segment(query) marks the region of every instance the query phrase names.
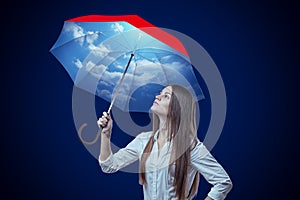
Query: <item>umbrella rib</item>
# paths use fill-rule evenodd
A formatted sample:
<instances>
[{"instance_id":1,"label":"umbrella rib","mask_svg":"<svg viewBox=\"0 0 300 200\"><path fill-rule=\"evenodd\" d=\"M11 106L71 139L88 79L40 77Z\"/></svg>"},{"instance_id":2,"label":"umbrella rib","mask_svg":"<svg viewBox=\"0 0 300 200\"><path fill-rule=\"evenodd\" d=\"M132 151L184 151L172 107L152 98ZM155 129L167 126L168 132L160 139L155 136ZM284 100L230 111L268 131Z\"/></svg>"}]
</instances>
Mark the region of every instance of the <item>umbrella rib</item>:
<instances>
[{"instance_id":1,"label":"umbrella rib","mask_svg":"<svg viewBox=\"0 0 300 200\"><path fill-rule=\"evenodd\" d=\"M101 63L99 62L102 62L105 58L106 60L107 56L109 56L114 53L121 53L122 56L124 53L123 51L112 51L114 52L110 52L102 58L102 59L95 63L95 66L99 64Z\"/></svg>"},{"instance_id":2,"label":"umbrella rib","mask_svg":"<svg viewBox=\"0 0 300 200\"><path fill-rule=\"evenodd\" d=\"M107 39L101 42L100 44L103 44L109 40L111 40L117 43L121 46L125 48L126 50L127 48L129 52L130 50L130 49L121 43L116 40L112 40L113 38L117 36L118 35L109 36L103 33L103 32L99 32L102 33ZM119 29L118 27L117 27L119 35L123 35ZM128 44L129 44L127 40L125 39L127 38L124 38L127 43Z\"/></svg>"},{"instance_id":3,"label":"umbrella rib","mask_svg":"<svg viewBox=\"0 0 300 200\"><path fill-rule=\"evenodd\" d=\"M151 43L155 43L156 42L156 38L155 40L151 35L150 37L154 40L151 40L148 42L142 45L145 46L150 46ZM148 35L150 34L145 33ZM143 32L144 32L144 31L143 30ZM136 46L137 46L137 45L136 44Z\"/></svg>"},{"instance_id":4,"label":"umbrella rib","mask_svg":"<svg viewBox=\"0 0 300 200\"><path fill-rule=\"evenodd\" d=\"M122 36L123 38L130 48L130 46L131 46L129 42L125 36L123 36L125 35L121 33L123 33L119 28L118 26L117 29L120 36L121 34L121 38ZM126 46L125 46L118 42L119 44L126 48ZM131 49L129 48L127 46L127 49ZM112 38L113 38L113 37L112 36Z\"/></svg>"},{"instance_id":5,"label":"umbrella rib","mask_svg":"<svg viewBox=\"0 0 300 200\"><path fill-rule=\"evenodd\" d=\"M100 34L106 38L107 39L105 39L99 44L103 44L115 36L111 37L110 37L105 34L101 32L95 32L97 33L90 34L86 34L82 36L74 38L60 45L55 47L55 48L50 51L52 51L59 48L63 47L75 41L76 40L80 40L78 39L84 38L88 36L97 35L95 34L99 35ZM119 45L128 50L128 52L130 52L130 48L127 47L121 43L116 40L113 41L119 44ZM125 39L127 38L124 38L127 43L128 44L129 44L127 40ZM119 51L112 51L114 52L118 52ZM124 52L125 51L121 51L119 52ZM124 34L119 34L122 35Z\"/></svg>"},{"instance_id":6,"label":"umbrella rib","mask_svg":"<svg viewBox=\"0 0 300 200\"><path fill-rule=\"evenodd\" d=\"M167 77L167 75L161 62L161 60L157 55L156 53L152 53L155 55L159 62L159 66L160 65L163 72L165 76L166 80L168 84L170 83Z\"/></svg>"},{"instance_id":7,"label":"umbrella rib","mask_svg":"<svg viewBox=\"0 0 300 200\"><path fill-rule=\"evenodd\" d=\"M188 58L185 56L184 56L177 52L176 51L168 50L162 48L158 48L150 47L151 49L160 50L165 53L166 52L170 53L171 54L175 55L181 58L183 58L183 59L188 61ZM154 52L150 50L148 51L147 52L148 48L146 51L141 51L144 49L145 49L147 48L142 48L142 49L138 49L140 52L145 53L152 53Z\"/></svg>"},{"instance_id":8,"label":"umbrella rib","mask_svg":"<svg viewBox=\"0 0 300 200\"><path fill-rule=\"evenodd\" d=\"M114 42L121 46L125 49L128 51L126 52L132 52L132 50L126 46L116 40L115 41L113 36L112 38L110 38L102 42L101 44L110 43L113 41ZM125 52L124 49L123 52ZM129 44L127 41L126 42Z\"/></svg>"},{"instance_id":9,"label":"umbrella rib","mask_svg":"<svg viewBox=\"0 0 300 200\"><path fill-rule=\"evenodd\" d=\"M181 53L175 50L171 47L168 45L164 43L159 40L156 39L151 36L149 36L153 39L148 42L142 45L143 46L147 46L147 47L151 46L150 44L154 43L154 44L158 42L169 48L167 51L165 48L159 48L151 47L151 49L158 49L166 51L171 52L174 54L178 53L181 54ZM143 47L140 49L144 49ZM136 51L136 46L135 49ZM155 46L157 46L156 44Z\"/></svg>"},{"instance_id":10,"label":"umbrella rib","mask_svg":"<svg viewBox=\"0 0 300 200\"><path fill-rule=\"evenodd\" d=\"M79 37L73 38L70 40L60 45L55 47L55 49L62 47L70 43L75 41L76 40L87 37L88 36L97 35L95 34L99 35L100 34L106 37L107 38L109 37L107 36L101 32L95 32L97 33L93 33L91 34L89 33ZM52 50L54 50L53 48Z\"/></svg>"},{"instance_id":11,"label":"umbrella rib","mask_svg":"<svg viewBox=\"0 0 300 200\"><path fill-rule=\"evenodd\" d=\"M122 51L113 51L115 52L110 52L98 61L95 63L94 62L94 66L90 69L88 70L85 68L88 72L95 68L96 67L100 64L101 64L101 62L109 56L114 53L121 53L119 57L118 58L123 55L124 55L124 52ZM105 72L104 70L98 78L99 81ZM109 63L103 66L107 67L106 68L112 63Z\"/></svg>"},{"instance_id":12,"label":"umbrella rib","mask_svg":"<svg viewBox=\"0 0 300 200\"><path fill-rule=\"evenodd\" d=\"M169 82L169 81L166 75L166 73L163 67L159 58L156 53L152 52L150 53L153 53L159 62L158 64L160 65L164 75L165 75L165 77L167 81L168 84ZM153 63L157 64L157 63L140 54L141 53L136 53L141 57L142 57L147 60L148 60Z\"/></svg>"},{"instance_id":13,"label":"umbrella rib","mask_svg":"<svg viewBox=\"0 0 300 200\"><path fill-rule=\"evenodd\" d=\"M143 58L153 63L155 63L155 62L148 58L144 56L139 53L136 53L136 55L138 55ZM153 53L152 51L151 53ZM157 56L156 55L156 57L157 57Z\"/></svg>"}]
</instances>

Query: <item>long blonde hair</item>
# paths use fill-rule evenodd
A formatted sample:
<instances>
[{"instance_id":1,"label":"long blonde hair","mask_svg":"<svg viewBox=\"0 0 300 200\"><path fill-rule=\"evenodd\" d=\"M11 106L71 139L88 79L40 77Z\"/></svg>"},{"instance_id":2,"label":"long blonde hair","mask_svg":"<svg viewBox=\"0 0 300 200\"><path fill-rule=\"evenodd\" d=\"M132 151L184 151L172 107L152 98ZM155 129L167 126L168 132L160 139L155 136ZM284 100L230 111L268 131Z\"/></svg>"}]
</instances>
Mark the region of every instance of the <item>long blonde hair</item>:
<instances>
[{"instance_id":1,"label":"long blonde hair","mask_svg":"<svg viewBox=\"0 0 300 200\"><path fill-rule=\"evenodd\" d=\"M169 171L172 164L175 163L174 183L176 194L179 200L192 197L197 193L198 189L199 177L199 173L197 172L195 177L191 188L189 194L185 194L185 191L187 183L187 179L188 167L190 164L190 152L191 148L195 145L197 141L196 112L196 103L193 97L190 92L186 89L178 85L168 85L172 87L172 96L170 101L168 114L167 117L168 136L173 144L169 166ZM152 150L154 142L154 135L159 127L159 119L157 115L153 112L153 132L143 152L140 164L140 171L139 180L140 184L146 184L145 172L145 165L148 158Z\"/></svg>"}]
</instances>

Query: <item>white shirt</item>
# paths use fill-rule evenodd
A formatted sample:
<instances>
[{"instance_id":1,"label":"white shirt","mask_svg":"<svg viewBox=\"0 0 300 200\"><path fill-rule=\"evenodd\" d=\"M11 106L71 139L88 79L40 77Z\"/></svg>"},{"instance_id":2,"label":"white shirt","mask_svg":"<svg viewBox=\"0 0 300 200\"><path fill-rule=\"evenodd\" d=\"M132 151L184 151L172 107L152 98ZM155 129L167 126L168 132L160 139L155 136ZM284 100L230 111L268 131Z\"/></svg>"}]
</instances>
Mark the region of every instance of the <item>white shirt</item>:
<instances>
[{"instance_id":1,"label":"white shirt","mask_svg":"<svg viewBox=\"0 0 300 200\"><path fill-rule=\"evenodd\" d=\"M168 141L161 149L158 156L158 144L157 140L158 132L154 136L154 144L150 155L146 162L145 169L146 167L146 178L147 184L143 184L144 200L177 200L175 193L175 188L173 184L175 167L174 163L169 173L168 167L172 146ZM232 183L228 175L221 165L216 160L210 153L202 143L199 140L197 144L191 151L191 164L188 168L188 177L187 181L186 194L190 191L197 170L212 186L208 196L215 200L223 200L232 187ZM152 132L145 132L140 134L125 147L114 154L111 154L106 160L101 161L99 157L99 163L103 172L109 173L113 173L141 158L144 149L149 140Z\"/></svg>"}]
</instances>

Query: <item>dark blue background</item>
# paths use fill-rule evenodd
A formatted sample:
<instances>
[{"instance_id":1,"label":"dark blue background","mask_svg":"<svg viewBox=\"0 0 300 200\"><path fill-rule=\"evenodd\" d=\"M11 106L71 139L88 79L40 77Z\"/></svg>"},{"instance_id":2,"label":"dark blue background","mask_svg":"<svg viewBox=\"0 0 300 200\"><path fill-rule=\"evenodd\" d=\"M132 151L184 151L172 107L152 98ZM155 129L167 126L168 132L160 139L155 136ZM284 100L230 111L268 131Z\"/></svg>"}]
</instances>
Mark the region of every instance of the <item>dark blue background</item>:
<instances>
[{"instance_id":1,"label":"dark blue background","mask_svg":"<svg viewBox=\"0 0 300 200\"><path fill-rule=\"evenodd\" d=\"M49 52L60 32L64 20L88 14L106 14L110 15L137 14L157 26L173 29L186 34L194 39L206 49L217 65L223 78L227 93L228 109L224 130L212 153L227 170L234 184L234 189L228 194L228 199L290 199L299 191L294 190L299 177L295 172L296 166L297 141L296 137L299 132L296 102L299 89L296 79L299 65L295 58L299 55L299 18L296 12L300 9L291 1L180 1L132 0L104 1L100 0L28 1L14 1L1 6L1 39L2 43L1 88L1 172L1 196L5 195L7 199L19 198L26 199L141 199L142 192L137 175L119 172L111 175L102 173L96 160L87 151L77 138L72 116L72 89L73 83L61 65ZM209 185L202 181L197 199L204 199L209 189ZM207 109L207 104L204 100L202 108Z\"/></svg>"}]
</instances>

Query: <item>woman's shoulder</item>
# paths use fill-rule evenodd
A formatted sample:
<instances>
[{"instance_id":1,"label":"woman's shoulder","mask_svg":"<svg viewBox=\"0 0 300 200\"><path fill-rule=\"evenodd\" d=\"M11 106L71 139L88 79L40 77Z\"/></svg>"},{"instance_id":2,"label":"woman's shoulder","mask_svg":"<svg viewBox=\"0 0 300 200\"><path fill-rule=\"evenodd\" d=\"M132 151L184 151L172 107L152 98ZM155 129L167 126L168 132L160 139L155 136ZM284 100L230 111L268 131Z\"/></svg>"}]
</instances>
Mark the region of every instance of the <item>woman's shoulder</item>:
<instances>
[{"instance_id":1,"label":"woman's shoulder","mask_svg":"<svg viewBox=\"0 0 300 200\"><path fill-rule=\"evenodd\" d=\"M193 157L197 156L195 157L201 156L199 157L204 157L209 154L209 151L203 143L198 139L197 139L191 149L191 156Z\"/></svg>"},{"instance_id":2,"label":"woman's shoulder","mask_svg":"<svg viewBox=\"0 0 300 200\"><path fill-rule=\"evenodd\" d=\"M196 137L196 138L191 139L191 143L190 150L192 151L198 148L204 144Z\"/></svg>"}]
</instances>

